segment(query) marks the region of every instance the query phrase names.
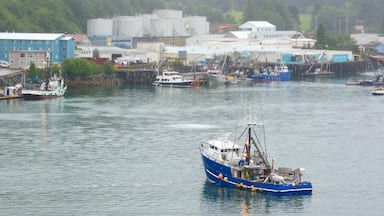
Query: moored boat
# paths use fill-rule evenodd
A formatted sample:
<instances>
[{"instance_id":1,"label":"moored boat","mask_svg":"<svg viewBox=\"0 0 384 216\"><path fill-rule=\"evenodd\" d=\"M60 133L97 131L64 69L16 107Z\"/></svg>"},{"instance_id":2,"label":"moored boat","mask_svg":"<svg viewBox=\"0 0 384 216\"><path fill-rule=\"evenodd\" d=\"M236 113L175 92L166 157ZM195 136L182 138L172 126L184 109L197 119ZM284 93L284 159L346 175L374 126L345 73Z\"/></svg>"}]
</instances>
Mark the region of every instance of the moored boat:
<instances>
[{"instance_id":1,"label":"moored boat","mask_svg":"<svg viewBox=\"0 0 384 216\"><path fill-rule=\"evenodd\" d=\"M378 88L372 91L372 95L376 95L376 96L380 95L384 95L384 88Z\"/></svg>"},{"instance_id":2,"label":"moored boat","mask_svg":"<svg viewBox=\"0 0 384 216\"><path fill-rule=\"evenodd\" d=\"M22 89L22 94L25 100L35 100L48 99L60 97L63 97L67 89L67 87L64 82L64 79L60 77L55 77L55 76L45 82L41 83L40 87L38 88Z\"/></svg>"},{"instance_id":3,"label":"moored boat","mask_svg":"<svg viewBox=\"0 0 384 216\"><path fill-rule=\"evenodd\" d=\"M161 75L156 76L155 82L151 83L155 86L168 87L191 87L193 82L193 80L185 79L179 72L173 71L165 71L167 70L163 71Z\"/></svg>"},{"instance_id":4,"label":"moored boat","mask_svg":"<svg viewBox=\"0 0 384 216\"><path fill-rule=\"evenodd\" d=\"M304 168L293 169L284 167L275 168L275 159L272 159L272 164L268 159L266 153L263 136L263 124L259 120L252 116L247 116L242 124L245 128L240 134L240 136L233 139L226 137L209 140L200 144L200 151L204 166L204 170L209 181L218 185L227 187L238 188L267 193L283 195L303 195L312 193L312 183L303 180ZM241 144L237 143L240 139L243 143Z\"/></svg>"},{"instance_id":5,"label":"moored boat","mask_svg":"<svg viewBox=\"0 0 384 216\"><path fill-rule=\"evenodd\" d=\"M237 78L235 77L236 76L223 74L221 70L219 69L209 69L207 70L208 80L208 85L210 86L229 85L237 84L238 82Z\"/></svg>"},{"instance_id":6,"label":"moored boat","mask_svg":"<svg viewBox=\"0 0 384 216\"><path fill-rule=\"evenodd\" d=\"M209 86L215 86L225 84L226 80L225 75L223 74L221 69L217 67L211 67L207 69L208 83Z\"/></svg>"},{"instance_id":7,"label":"moored boat","mask_svg":"<svg viewBox=\"0 0 384 216\"><path fill-rule=\"evenodd\" d=\"M301 76L306 77L326 77L332 75L334 75L334 72L329 71L325 70L323 70L320 68L316 68L313 72L307 71Z\"/></svg>"},{"instance_id":8,"label":"moored boat","mask_svg":"<svg viewBox=\"0 0 384 216\"><path fill-rule=\"evenodd\" d=\"M22 85L21 84L17 84L13 86L5 86L4 88L0 89L0 100L3 99L8 99L21 98L22 96L22 92L21 94L22 89Z\"/></svg>"},{"instance_id":9,"label":"moored boat","mask_svg":"<svg viewBox=\"0 0 384 216\"><path fill-rule=\"evenodd\" d=\"M45 73L45 78L44 82L42 82L37 78L39 77L33 77L31 81L34 81L38 82L34 85L28 85L30 86L25 85L22 91L23 98L26 100L35 100L50 99L59 97L63 97L67 89L67 87L64 82L64 78L55 74L52 76L50 71L51 67L51 60L50 53L46 53L46 57L47 61Z\"/></svg>"},{"instance_id":10,"label":"moored boat","mask_svg":"<svg viewBox=\"0 0 384 216\"><path fill-rule=\"evenodd\" d=\"M293 70L288 69L288 66L284 65L277 65L274 67L268 67L262 70L258 73L252 74L248 76L249 79L254 82L261 82L280 81L289 81L291 77L292 71Z\"/></svg>"},{"instance_id":11,"label":"moored boat","mask_svg":"<svg viewBox=\"0 0 384 216\"><path fill-rule=\"evenodd\" d=\"M232 75L228 74L226 74L223 72L226 61L228 56L226 55L224 59L221 67L217 64L213 64L208 67L207 71L208 81L208 85L211 86L226 85L230 85L238 83L238 81L236 77Z\"/></svg>"},{"instance_id":12,"label":"moored boat","mask_svg":"<svg viewBox=\"0 0 384 216\"><path fill-rule=\"evenodd\" d=\"M380 68L375 72L375 76L372 78L367 79L363 79L351 81L347 81L346 84L347 85L353 85L370 86L384 86L384 75L383 71L384 69Z\"/></svg>"}]
</instances>

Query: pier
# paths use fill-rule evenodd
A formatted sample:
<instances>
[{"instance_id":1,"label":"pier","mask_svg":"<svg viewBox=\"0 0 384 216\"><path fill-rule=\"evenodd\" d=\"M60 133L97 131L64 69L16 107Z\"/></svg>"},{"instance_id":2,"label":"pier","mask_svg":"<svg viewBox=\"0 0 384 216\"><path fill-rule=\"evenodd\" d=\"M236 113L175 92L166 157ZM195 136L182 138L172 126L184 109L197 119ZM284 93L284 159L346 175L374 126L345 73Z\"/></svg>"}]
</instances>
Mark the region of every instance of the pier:
<instances>
[{"instance_id":1,"label":"pier","mask_svg":"<svg viewBox=\"0 0 384 216\"><path fill-rule=\"evenodd\" d=\"M70 88L81 87L104 86L115 86L131 84L137 84L150 85L155 80L157 73L154 67L152 68L145 67L127 68L120 67L116 69L114 74L108 75L97 75L93 77L85 78L67 79L66 82ZM329 70L335 73L335 78L342 78L355 75L360 72L366 71L366 63L363 61L352 61L354 62L334 63L329 64ZM193 66L179 66L174 68L174 70L180 72L187 79L195 80L196 85L199 86L205 85L208 78L206 72L193 72ZM292 64L287 66L293 70L291 80L299 81L303 79L303 74L312 66L308 64L304 65ZM237 70L251 72L255 70L255 68L237 67L230 67L224 72L232 73ZM316 64L312 67L320 67L320 64Z\"/></svg>"},{"instance_id":2,"label":"pier","mask_svg":"<svg viewBox=\"0 0 384 216\"><path fill-rule=\"evenodd\" d=\"M134 68L117 68L113 74L100 74L90 77L66 78L66 83L69 88L94 87L99 86L118 86L130 84L137 84L150 85L155 80L157 73L154 67L138 67ZM342 78L355 75L356 74L367 70L367 63L363 61L352 61L354 62L332 63L328 65L329 70L335 73L335 78ZM191 79L196 81L196 85L200 86L205 84L207 80L207 76L206 72L192 72L193 70L191 66L180 66L173 68L177 71L182 73L186 79ZM11 83L20 82L21 75L21 71L13 71L9 72L8 70L2 69L2 73L0 74L0 78L3 83ZM291 80L299 81L303 79L303 75L312 65L305 65L293 64L287 66L293 70ZM237 70L251 72L255 70L254 68L238 67L229 67L224 71L231 74ZM315 64L312 68L319 68L321 64Z\"/></svg>"}]
</instances>

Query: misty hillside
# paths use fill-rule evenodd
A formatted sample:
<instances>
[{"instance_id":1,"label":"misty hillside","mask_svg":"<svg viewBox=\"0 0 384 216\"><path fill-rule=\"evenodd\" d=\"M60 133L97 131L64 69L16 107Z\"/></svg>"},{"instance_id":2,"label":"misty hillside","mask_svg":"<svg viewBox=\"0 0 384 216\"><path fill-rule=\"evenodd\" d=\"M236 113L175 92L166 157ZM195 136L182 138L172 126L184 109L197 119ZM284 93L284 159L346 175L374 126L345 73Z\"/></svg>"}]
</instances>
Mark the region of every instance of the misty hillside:
<instances>
[{"instance_id":1,"label":"misty hillside","mask_svg":"<svg viewBox=\"0 0 384 216\"><path fill-rule=\"evenodd\" d=\"M31 32L53 32L86 33L86 20L92 18L106 18L118 15L134 15L146 13L151 13L153 9L171 9L182 10L185 16L190 15L206 16L211 24L220 23L230 23L238 25L247 20L266 20L277 26L279 30L290 30L297 29L304 32L312 31L321 23L329 33L351 33L356 31L354 27L356 23L363 24L366 32L384 33L384 14L381 10L384 0L372 0L368 1L354 0L268 0L152 0L27 0L0 0L0 31Z\"/></svg>"}]
</instances>

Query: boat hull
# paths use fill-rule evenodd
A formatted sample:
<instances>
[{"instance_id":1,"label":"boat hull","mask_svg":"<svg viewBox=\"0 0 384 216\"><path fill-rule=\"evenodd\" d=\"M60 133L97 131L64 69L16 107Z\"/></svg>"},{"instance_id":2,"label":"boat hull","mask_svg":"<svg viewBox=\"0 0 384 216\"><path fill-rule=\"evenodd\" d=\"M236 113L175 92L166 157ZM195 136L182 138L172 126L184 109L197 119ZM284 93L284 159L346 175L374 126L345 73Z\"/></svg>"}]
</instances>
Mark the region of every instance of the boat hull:
<instances>
[{"instance_id":1,"label":"boat hull","mask_svg":"<svg viewBox=\"0 0 384 216\"><path fill-rule=\"evenodd\" d=\"M276 184L260 182L252 181L247 180L238 178L232 176L231 169L230 167L217 162L212 160L206 156L202 152L201 154L205 172L207 177L209 181L215 184L226 187L237 188L277 195L307 195L312 194L312 184L308 182L304 182L298 185L284 184Z\"/></svg>"},{"instance_id":2,"label":"boat hull","mask_svg":"<svg viewBox=\"0 0 384 216\"><path fill-rule=\"evenodd\" d=\"M226 81L225 76L221 74L212 74L208 73L208 84L209 86L224 85Z\"/></svg>"},{"instance_id":3,"label":"boat hull","mask_svg":"<svg viewBox=\"0 0 384 216\"><path fill-rule=\"evenodd\" d=\"M27 95L23 95L24 100L40 100L51 99L65 96L63 95L52 95L48 96L36 95L31 95L25 94Z\"/></svg>"},{"instance_id":4,"label":"boat hull","mask_svg":"<svg viewBox=\"0 0 384 216\"><path fill-rule=\"evenodd\" d=\"M11 99L21 98L23 96L17 95L8 95L6 96L0 96L0 100Z\"/></svg>"},{"instance_id":5,"label":"boat hull","mask_svg":"<svg viewBox=\"0 0 384 216\"><path fill-rule=\"evenodd\" d=\"M379 96L384 95L384 89L377 89L373 91L372 90L372 95Z\"/></svg>"},{"instance_id":6,"label":"boat hull","mask_svg":"<svg viewBox=\"0 0 384 216\"><path fill-rule=\"evenodd\" d=\"M54 98L63 97L66 91L66 87L63 87L65 88L54 90L56 91L32 90L23 90L22 93L24 100L39 100L50 99Z\"/></svg>"},{"instance_id":7,"label":"boat hull","mask_svg":"<svg viewBox=\"0 0 384 216\"><path fill-rule=\"evenodd\" d=\"M254 74L249 77L250 78L255 82L261 82L278 81L289 81L291 78L292 71L288 71L286 72L279 72L275 75L271 74Z\"/></svg>"},{"instance_id":8,"label":"boat hull","mask_svg":"<svg viewBox=\"0 0 384 216\"><path fill-rule=\"evenodd\" d=\"M320 73L306 73L301 76L305 77L329 77L334 75L334 72L322 72Z\"/></svg>"},{"instance_id":9,"label":"boat hull","mask_svg":"<svg viewBox=\"0 0 384 216\"><path fill-rule=\"evenodd\" d=\"M165 87L170 87L183 88L187 88L192 86L192 81L187 81L189 82L154 82L153 84L154 86Z\"/></svg>"},{"instance_id":10,"label":"boat hull","mask_svg":"<svg viewBox=\"0 0 384 216\"><path fill-rule=\"evenodd\" d=\"M366 86L384 86L384 82L380 82L368 81L363 81L359 83L359 85Z\"/></svg>"}]
</instances>

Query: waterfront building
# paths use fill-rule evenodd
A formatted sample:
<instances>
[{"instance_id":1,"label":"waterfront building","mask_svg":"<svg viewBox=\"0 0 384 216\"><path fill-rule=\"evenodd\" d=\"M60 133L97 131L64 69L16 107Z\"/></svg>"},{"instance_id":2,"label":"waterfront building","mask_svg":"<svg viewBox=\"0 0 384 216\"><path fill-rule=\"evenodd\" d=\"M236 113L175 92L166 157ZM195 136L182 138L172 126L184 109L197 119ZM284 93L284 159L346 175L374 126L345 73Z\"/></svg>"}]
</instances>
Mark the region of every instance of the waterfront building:
<instances>
[{"instance_id":1,"label":"waterfront building","mask_svg":"<svg viewBox=\"0 0 384 216\"><path fill-rule=\"evenodd\" d=\"M0 59L9 62L11 68L28 68L32 62L38 67L46 67L47 61L51 61L53 63L59 63L68 58L74 58L75 48L75 39L64 34L54 33L24 33L4 32L0 34ZM46 58L50 55L50 59Z\"/></svg>"},{"instance_id":2,"label":"waterfront building","mask_svg":"<svg viewBox=\"0 0 384 216\"><path fill-rule=\"evenodd\" d=\"M258 61L267 61L270 63L303 64L315 62L344 62L353 61L354 57L351 51L337 50L320 50L310 49L317 41L306 37L301 33L296 31L278 31L276 26L266 21L249 21L242 24L238 27L239 31L230 31L225 34L221 34L199 35L190 37L186 39L186 46L182 47L166 46L163 56L176 58L181 51L187 53L187 62L194 62L212 58L217 55L227 55L233 53L239 53L243 56Z\"/></svg>"},{"instance_id":3,"label":"waterfront building","mask_svg":"<svg viewBox=\"0 0 384 216\"><path fill-rule=\"evenodd\" d=\"M89 46L91 45L91 41L89 39L86 34L67 34L68 37L72 37L76 40L75 41L76 46Z\"/></svg>"}]
</instances>

